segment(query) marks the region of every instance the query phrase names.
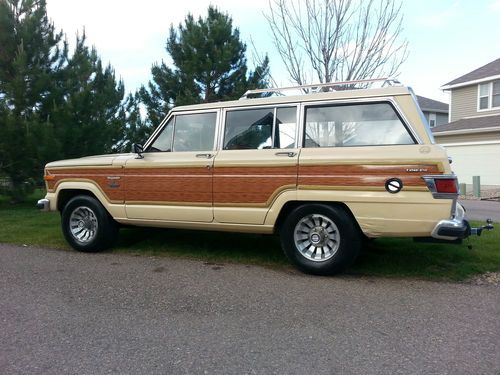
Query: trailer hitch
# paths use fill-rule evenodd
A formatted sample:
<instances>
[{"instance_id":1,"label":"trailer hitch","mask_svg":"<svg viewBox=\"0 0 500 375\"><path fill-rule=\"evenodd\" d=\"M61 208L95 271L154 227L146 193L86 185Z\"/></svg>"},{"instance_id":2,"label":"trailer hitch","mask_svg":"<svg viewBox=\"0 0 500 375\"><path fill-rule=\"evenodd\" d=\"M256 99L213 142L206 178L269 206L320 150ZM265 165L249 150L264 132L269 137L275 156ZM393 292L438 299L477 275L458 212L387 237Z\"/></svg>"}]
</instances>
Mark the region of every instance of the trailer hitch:
<instances>
[{"instance_id":1,"label":"trailer hitch","mask_svg":"<svg viewBox=\"0 0 500 375\"><path fill-rule=\"evenodd\" d=\"M485 230L489 231L494 229L493 222L491 219L487 219L486 221L486 225L484 225L480 227L474 228L470 228L470 234L473 235L481 236L482 231Z\"/></svg>"}]
</instances>

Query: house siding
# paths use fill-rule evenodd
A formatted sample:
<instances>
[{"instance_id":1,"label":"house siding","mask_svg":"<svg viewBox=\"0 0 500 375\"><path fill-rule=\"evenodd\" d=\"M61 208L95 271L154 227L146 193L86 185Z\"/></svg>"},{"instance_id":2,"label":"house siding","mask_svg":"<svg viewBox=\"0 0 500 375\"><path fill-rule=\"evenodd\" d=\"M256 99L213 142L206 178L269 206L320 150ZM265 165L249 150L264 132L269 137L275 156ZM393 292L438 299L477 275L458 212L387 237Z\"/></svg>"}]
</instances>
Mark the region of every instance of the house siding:
<instances>
[{"instance_id":1,"label":"house siding","mask_svg":"<svg viewBox=\"0 0 500 375\"><path fill-rule=\"evenodd\" d=\"M476 84L470 86L462 87L451 90L450 122L456 121L465 117L500 114L500 109L477 111L478 93L478 85Z\"/></svg>"},{"instance_id":2,"label":"house siding","mask_svg":"<svg viewBox=\"0 0 500 375\"><path fill-rule=\"evenodd\" d=\"M448 123L448 114L442 113L436 113L436 126L442 125Z\"/></svg>"},{"instance_id":3,"label":"house siding","mask_svg":"<svg viewBox=\"0 0 500 375\"><path fill-rule=\"evenodd\" d=\"M446 113L438 113L430 111L423 111L424 116L429 124L430 124L430 114L434 114L436 117L436 121L435 126L443 125L444 124L448 123L448 114Z\"/></svg>"},{"instance_id":4,"label":"house siding","mask_svg":"<svg viewBox=\"0 0 500 375\"><path fill-rule=\"evenodd\" d=\"M451 106L450 110L451 116L450 122L458 120L465 117L469 117L478 115L477 106L477 85L468 86L454 89L451 90Z\"/></svg>"}]
</instances>

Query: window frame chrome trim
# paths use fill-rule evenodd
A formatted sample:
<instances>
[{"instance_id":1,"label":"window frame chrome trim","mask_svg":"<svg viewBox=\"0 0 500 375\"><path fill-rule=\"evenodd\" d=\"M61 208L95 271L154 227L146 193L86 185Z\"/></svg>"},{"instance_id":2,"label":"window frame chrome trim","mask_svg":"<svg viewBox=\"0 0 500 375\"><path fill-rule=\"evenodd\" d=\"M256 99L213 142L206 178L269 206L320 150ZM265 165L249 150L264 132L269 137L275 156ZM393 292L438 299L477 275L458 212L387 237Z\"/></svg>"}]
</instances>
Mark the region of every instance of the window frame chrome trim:
<instances>
[{"instance_id":1,"label":"window frame chrome trim","mask_svg":"<svg viewBox=\"0 0 500 375\"><path fill-rule=\"evenodd\" d=\"M258 104L251 106L246 105L246 106L231 107L227 108L222 107L221 110L221 131L219 137L219 151L239 151L237 150L224 150L223 146L224 138L224 133L226 128L226 124L227 112L242 110L253 110L258 109L273 108L274 117L273 121L272 138L272 145L274 146L274 138L276 115L278 108L296 108L296 119L298 122L298 115L301 103L297 102L290 102L290 103L258 105ZM294 149L301 148L297 142L297 133L293 150ZM300 123L296 122L296 132L300 127ZM281 150L273 147L270 149L277 150ZM259 150L257 149L251 149L254 150Z\"/></svg>"},{"instance_id":2,"label":"window frame chrome trim","mask_svg":"<svg viewBox=\"0 0 500 375\"><path fill-rule=\"evenodd\" d=\"M351 104L363 104L386 103L390 104L393 109L407 131L414 141L413 145L421 145L423 142L419 135L415 131L412 126L410 126L411 123L400 109L398 103L391 97L374 97L372 98L359 98L336 100L331 100L325 101L323 100L315 102L307 102L302 103L303 107L303 111L301 125L302 140L299 147L303 148L305 139L304 135L305 129L306 113L307 107L312 107L324 105L331 106ZM394 146L398 146L397 144L393 145L369 145L345 146L346 147L371 147ZM324 148L335 148L335 146L331 146L329 147L321 147ZM403 146L408 146L413 144L404 144Z\"/></svg>"},{"instance_id":3,"label":"window frame chrome trim","mask_svg":"<svg viewBox=\"0 0 500 375\"><path fill-rule=\"evenodd\" d=\"M200 114L207 113L216 113L215 126L213 148L210 150L202 150L205 151L218 151L218 143L217 143L221 108L213 108L211 109L195 110L177 111L171 110L155 131L153 133L145 144L143 149L145 150L156 140L159 135L163 130L170 120L173 117L180 115ZM173 141L175 133L175 125L176 119L174 118L174 127L172 133L172 141L171 145L173 145ZM172 152L193 152L191 151L169 151ZM148 151L144 151L144 153L149 153ZM160 151L163 152L168 152L166 151Z\"/></svg>"},{"instance_id":4,"label":"window frame chrome trim","mask_svg":"<svg viewBox=\"0 0 500 375\"><path fill-rule=\"evenodd\" d=\"M368 103L381 102L386 102L391 104L396 113L402 121L404 126L417 143L414 144L424 145L422 139L410 124L411 123L401 109L394 97L381 96L383 97L372 97L344 99L319 100L307 101L294 101L283 103L274 103L262 105L257 104L228 107L223 106L216 108L179 111L172 109L149 138L144 145L145 151L157 137L171 117L180 114L191 114L217 112L215 141L214 142L214 149L209 151L223 151L223 140L226 123L226 115L228 111L271 108L294 107L297 109L296 114L296 137L294 150L303 148L305 123L305 109L310 106L325 105L335 105ZM431 143L435 143L431 132L429 136ZM414 98L414 93L410 90L410 94ZM429 126L424 120L424 126ZM352 146L355 147L363 147L361 146ZM377 147L375 145L369 147Z\"/></svg>"}]
</instances>

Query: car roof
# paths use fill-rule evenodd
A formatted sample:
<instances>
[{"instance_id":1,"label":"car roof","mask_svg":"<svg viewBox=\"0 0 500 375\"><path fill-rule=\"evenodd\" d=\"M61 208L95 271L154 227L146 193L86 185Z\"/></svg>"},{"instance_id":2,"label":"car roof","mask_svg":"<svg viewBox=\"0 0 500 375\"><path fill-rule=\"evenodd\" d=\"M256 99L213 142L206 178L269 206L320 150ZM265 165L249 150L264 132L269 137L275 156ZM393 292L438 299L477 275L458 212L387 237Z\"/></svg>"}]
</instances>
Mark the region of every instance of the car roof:
<instances>
[{"instance_id":1,"label":"car roof","mask_svg":"<svg viewBox=\"0 0 500 375\"><path fill-rule=\"evenodd\" d=\"M199 110L206 110L224 108L252 106L281 105L289 103L291 104L308 102L336 100L357 99L379 97L390 97L400 95L410 95L410 89L405 86L393 86L389 87L369 89L364 89L346 90L323 92L299 95L287 96L277 96L261 98L246 98L238 100L207 103L174 107L171 112Z\"/></svg>"}]
</instances>

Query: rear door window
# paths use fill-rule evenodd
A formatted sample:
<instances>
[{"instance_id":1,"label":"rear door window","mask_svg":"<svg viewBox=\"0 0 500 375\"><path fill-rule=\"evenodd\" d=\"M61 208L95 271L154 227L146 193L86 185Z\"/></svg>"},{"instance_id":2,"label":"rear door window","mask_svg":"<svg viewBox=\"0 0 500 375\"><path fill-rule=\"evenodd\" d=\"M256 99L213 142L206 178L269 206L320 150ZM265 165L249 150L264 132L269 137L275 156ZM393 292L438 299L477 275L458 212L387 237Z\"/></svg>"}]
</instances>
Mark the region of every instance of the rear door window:
<instances>
[{"instance_id":1,"label":"rear door window","mask_svg":"<svg viewBox=\"0 0 500 375\"><path fill-rule=\"evenodd\" d=\"M227 112L225 125L223 149L227 150L244 149L256 149L291 148L295 147L296 141L297 117L296 119L297 108L295 107L263 108L255 109L233 110Z\"/></svg>"}]
</instances>

